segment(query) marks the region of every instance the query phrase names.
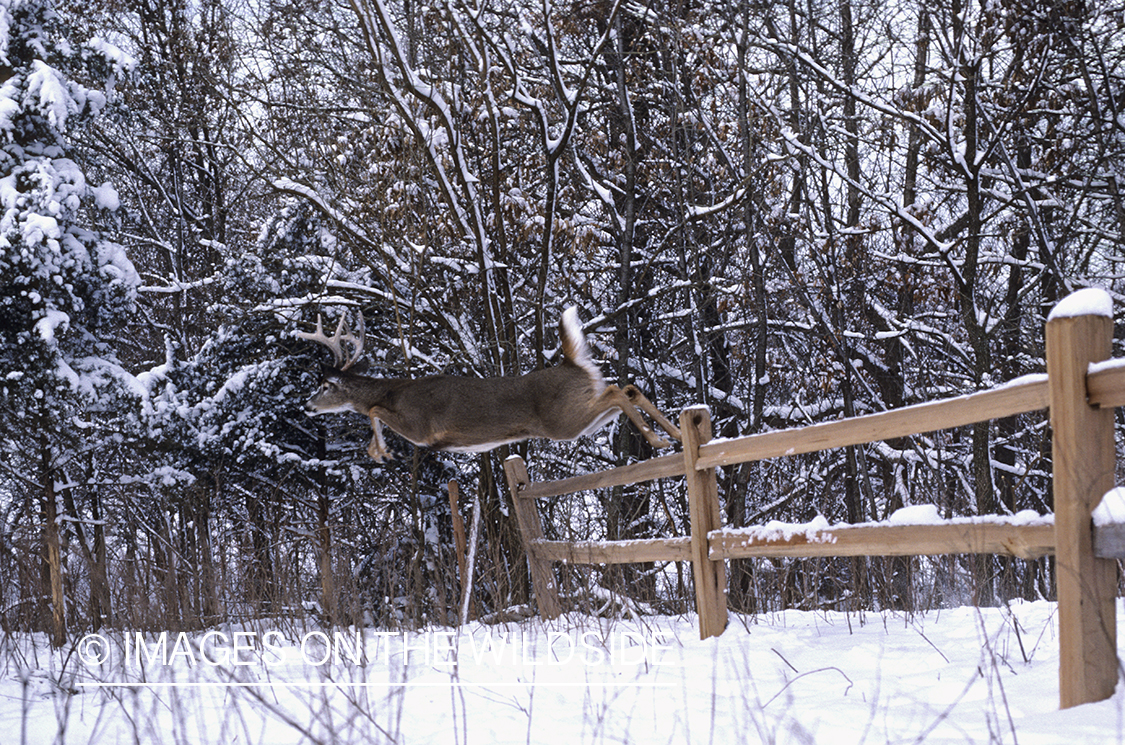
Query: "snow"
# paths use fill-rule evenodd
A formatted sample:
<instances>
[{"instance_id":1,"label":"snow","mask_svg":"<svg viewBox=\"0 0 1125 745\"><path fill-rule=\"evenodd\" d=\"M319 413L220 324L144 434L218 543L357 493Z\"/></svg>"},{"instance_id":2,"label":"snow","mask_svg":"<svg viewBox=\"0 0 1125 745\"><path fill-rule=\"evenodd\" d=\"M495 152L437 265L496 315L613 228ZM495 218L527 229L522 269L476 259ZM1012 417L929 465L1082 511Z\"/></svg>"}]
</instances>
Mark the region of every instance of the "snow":
<instances>
[{"instance_id":1,"label":"snow","mask_svg":"<svg viewBox=\"0 0 1125 745\"><path fill-rule=\"evenodd\" d=\"M50 242L54 241L57 249L57 240L61 235L61 230L55 217L34 213L29 213L24 217L22 229L24 242L31 247L45 241Z\"/></svg>"},{"instance_id":2,"label":"snow","mask_svg":"<svg viewBox=\"0 0 1125 745\"><path fill-rule=\"evenodd\" d=\"M38 59L32 63L32 71L28 78L28 96L38 98L38 106L53 127L65 133L69 116L78 112L79 108L74 95L75 91L69 91L60 74L53 68Z\"/></svg>"},{"instance_id":3,"label":"snow","mask_svg":"<svg viewBox=\"0 0 1125 745\"><path fill-rule=\"evenodd\" d=\"M1114 358L1090 364L1088 368L1088 374L1092 375L1101 372L1118 368L1125 367L1125 358Z\"/></svg>"},{"instance_id":4,"label":"snow","mask_svg":"<svg viewBox=\"0 0 1125 745\"><path fill-rule=\"evenodd\" d=\"M1046 383L1049 376L1045 373L1029 373L998 384L992 390L997 390L1035 384Z\"/></svg>"},{"instance_id":5,"label":"snow","mask_svg":"<svg viewBox=\"0 0 1125 745\"><path fill-rule=\"evenodd\" d=\"M869 522L852 524L844 523L830 525L825 517L820 515L805 523L791 523L771 521L763 525L738 528L725 528L715 532L727 537L734 536L746 537L753 542L768 541L791 542L794 537L803 536L808 543L833 543L837 541L830 531L834 528L853 528L886 525L910 525L1004 524L1024 526L1053 524L1053 515L1041 515L1033 510L1024 510L1012 515L994 515L967 517L942 518L936 505L924 504L904 507L897 510L883 522Z\"/></svg>"},{"instance_id":6,"label":"snow","mask_svg":"<svg viewBox=\"0 0 1125 745\"><path fill-rule=\"evenodd\" d=\"M893 525L921 525L998 523L1025 526L1041 524L1050 524L1054 521L1052 515L1041 515L1033 510L1024 510L1008 516L997 515L943 519L940 515L937 505L926 504L909 506L898 509L890 516L886 522Z\"/></svg>"},{"instance_id":7,"label":"snow","mask_svg":"<svg viewBox=\"0 0 1125 745\"><path fill-rule=\"evenodd\" d=\"M694 617L643 616L624 622L571 614L558 620L426 629L417 633L341 630L335 633L314 627L224 626L189 634L149 634L137 644L136 634L107 630L72 648L51 652L42 636L1 636L7 661L0 676L0 715L20 741L35 745L65 738L67 742L222 743L377 742L598 743L646 742L897 743L1120 743L1125 737L1125 708L1121 689L1106 701L1059 711L1057 609L1051 602L1015 602L1004 608L963 608L912 614L790 611L758 616L734 616L722 637L700 641Z\"/></svg>"},{"instance_id":8,"label":"snow","mask_svg":"<svg viewBox=\"0 0 1125 745\"><path fill-rule=\"evenodd\" d=\"M9 49L11 38L11 26L12 22L11 11L6 3L0 7L0 64L10 65Z\"/></svg>"},{"instance_id":9,"label":"snow","mask_svg":"<svg viewBox=\"0 0 1125 745\"><path fill-rule=\"evenodd\" d=\"M887 523L895 525L932 525L942 522L937 505L927 504L925 505L915 505L901 508L897 510L888 518Z\"/></svg>"},{"instance_id":10,"label":"snow","mask_svg":"<svg viewBox=\"0 0 1125 745\"><path fill-rule=\"evenodd\" d=\"M1092 517L1095 526L1125 525L1125 487L1116 487L1105 494L1099 505L1094 509Z\"/></svg>"},{"instance_id":11,"label":"snow","mask_svg":"<svg viewBox=\"0 0 1125 745\"><path fill-rule=\"evenodd\" d=\"M16 85L18 79L13 76L0 89L0 131L10 135L14 128L14 119L20 112L20 105L17 99L18 89Z\"/></svg>"},{"instance_id":12,"label":"snow","mask_svg":"<svg viewBox=\"0 0 1125 745\"><path fill-rule=\"evenodd\" d=\"M118 194L115 188L109 182L105 182L101 186L90 189L97 208L114 211L120 208L120 202Z\"/></svg>"},{"instance_id":13,"label":"snow","mask_svg":"<svg viewBox=\"0 0 1125 745\"><path fill-rule=\"evenodd\" d=\"M100 37L92 37L84 46L94 51L111 63L118 75L135 69L137 63L135 59L117 46Z\"/></svg>"},{"instance_id":14,"label":"snow","mask_svg":"<svg viewBox=\"0 0 1125 745\"><path fill-rule=\"evenodd\" d=\"M1048 317L1048 321L1058 318L1074 317L1086 315L1092 315L1113 318L1112 300L1108 292L1100 288L1091 287L1075 291L1063 299L1053 308Z\"/></svg>"},{"instance_id":15,"label":"snow","mask_svg":"<svg viewBox=\"0 0 1125 745\"><path fill-rule=\"evenodd\" d=\"M47 309L43 318L36 323L35 327L37 333L44 342L49 345L53 345L57 343L56 337L60 328L64 329L68 326L70 319L66 313L56 309Z\"/></svg>"},{"instance_id":16,"label":"snow","mask_svg":"<svg viewBox=\"0 0 1125 745\"><path fill-rule=\"evenodd\" d=\"M829 531L831 526L823 515L817 515L814 519L806 523L791 523L774 520L769 521L763 525L734 529L726 529L722 532L728 535L734 534L747 537L757 541L773 541L788 542L797 536L803 536L809 543L826 542L835 542L835 538L823 531Z\"/></svg>"}]
</instances>

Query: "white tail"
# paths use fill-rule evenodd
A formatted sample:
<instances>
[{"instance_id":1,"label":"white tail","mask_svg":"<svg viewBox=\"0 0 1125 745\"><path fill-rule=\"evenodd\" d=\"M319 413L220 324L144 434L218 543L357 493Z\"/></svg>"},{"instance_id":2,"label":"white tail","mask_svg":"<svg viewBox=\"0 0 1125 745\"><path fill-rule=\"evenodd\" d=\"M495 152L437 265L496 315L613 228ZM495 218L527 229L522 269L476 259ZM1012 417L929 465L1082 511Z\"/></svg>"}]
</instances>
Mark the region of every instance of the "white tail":
<instances>
[{"instance_id":1,"label":"white tail","mask_svg":"<svg viewBox=\"0 0 1125 745\"><path fill-rule=\"evenodd\" d=\"M680 432L635 386L606 385L591 356L573 306L564 312L559 325L564 359L559 365L517 377L471 378L442 375L411 379L382 379L362 375L349 371L362 354L364 337L362 313L357 334L350 333L345 316L332 337L325 336L319 316L315 333L298 332L297 336L322 343L334 353L334 366L325 371L319 390L305 405L310 413L354 411L370 418L374 435L367 453L378 462L390 457L382 436L381 422L414 444L449 451L482 452L504 444L532 438L571 440L606 425L623 411L652 446L662 448L671 444L656 434L636 409L646 411L673 439L680 440ZM354 348L350 356L344 352L345 342Z\"/></svg>"}]
</instances>

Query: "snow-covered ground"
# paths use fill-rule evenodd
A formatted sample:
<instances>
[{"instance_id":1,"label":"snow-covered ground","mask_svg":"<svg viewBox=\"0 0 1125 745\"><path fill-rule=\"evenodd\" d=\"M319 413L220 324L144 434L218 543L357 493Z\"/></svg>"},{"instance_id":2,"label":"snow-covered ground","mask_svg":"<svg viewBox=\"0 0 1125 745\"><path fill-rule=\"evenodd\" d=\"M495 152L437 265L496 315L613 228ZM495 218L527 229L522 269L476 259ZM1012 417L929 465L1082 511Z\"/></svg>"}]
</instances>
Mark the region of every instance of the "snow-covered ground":
<instances>
[{"instance_id":1,"label":"snow-covered ground","mask_svg":"<svg viewBox=\"0 0 1125 745\"><path fill-rule=\"evenodd\" d=\"M548 625L536 620L502 626L471 625L463 634L444 628L410 635L363 632L364 662L354 663L354 630L334 639L321 632L254 626L216 629L204 634L135 636L112 631L65 652L50 652L42 639L0 637L0 741L7 743L321 743L759 743L1125 743L1125 703L1120 692L1108 701L1059 712L1056 606L1036 601L999 609L964 608L910 615L790 612L754 617L734 616L723 637L700 642L693 618L645 617L624 622L569 616Z\"/></svg>"}]
</instances>

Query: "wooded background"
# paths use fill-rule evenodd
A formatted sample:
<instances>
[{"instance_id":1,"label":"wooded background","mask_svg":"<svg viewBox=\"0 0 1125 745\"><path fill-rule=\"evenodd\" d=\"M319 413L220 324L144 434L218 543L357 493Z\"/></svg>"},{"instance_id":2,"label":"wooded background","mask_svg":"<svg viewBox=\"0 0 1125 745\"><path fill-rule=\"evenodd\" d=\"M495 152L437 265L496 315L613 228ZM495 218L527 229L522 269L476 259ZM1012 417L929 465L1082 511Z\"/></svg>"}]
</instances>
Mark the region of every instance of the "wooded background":
<instances>
[{"instance_id":1,"label":"wooded background","mask_svg":"<svg viewBox=\"0 0 1125 745\"><path fill-rule=\"evenodd\" d=\"M367 458L368 421L355 415L308 418L302 411L326 352L291 335L346 310L365 314L372 373L395 377L427 374L512 375L554 363L560 310L575 303L607 379L635 383L666 413L706 403L719 437L797 426L985 389L1042 369L1044 315L1068 291L1093 284L1120 296L1125 240L1125 6L1076 0L834 0L552 3L547 0L317 0L0 0L0 203L0 622L5 630L49 630L55 639L100 626L181 630L261 616L409 627L454 621L459 589L446 483L459 480L464 514L476 493L483 509L473 608L482 615L530 602L528 572L499 465L513 449L527 459L534 478L564 477L653 454L626 421L573 443L531 442L479 456L437 454L388 435L398 459L382 466ZM903 505L936 504L944 516L1052 511L1050 437L1043 415L722 470L719 495L726 523L881 520ZM1053 596L1051 561L952 557L937 559L742 560L731 564L729 601L733 610L920 608ZM687 534L684 484L673 481L541 503L548 538L596 540ZM569 608L597 612L691 610L690 570L662 564L558 570Z\"/></svg>"}]
</instances>

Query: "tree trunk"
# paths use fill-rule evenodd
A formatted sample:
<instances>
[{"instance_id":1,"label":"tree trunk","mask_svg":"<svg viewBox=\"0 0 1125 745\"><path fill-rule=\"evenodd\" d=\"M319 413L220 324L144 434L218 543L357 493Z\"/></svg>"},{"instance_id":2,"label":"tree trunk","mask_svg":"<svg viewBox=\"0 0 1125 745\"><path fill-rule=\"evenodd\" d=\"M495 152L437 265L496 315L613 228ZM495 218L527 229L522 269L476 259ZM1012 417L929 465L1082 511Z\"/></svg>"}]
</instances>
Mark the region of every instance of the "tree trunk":
<instances>
[{"instance_id":1,"label":"tree trunk","mask_svg":"<svg viewBox=\"0 0 1125 745\"><path fill-rule=\"evenodd\" d=\"M44 442L40 442L40 467L42 510L44 531L43 552L43 574L45 582L44 595L49 598L50 613L49 634L52 646L60 648L65 644L67 635L65 599L61 559L61 545L58 518L57 495L55 489L51 447Z\"/></svg>"},{"instance_id":2,"label":"tree trunk","mask_svg":"<svg viewBox=\"0 0 1125 745\"><path fill-rule=\"evenodd\" d=\"M317 499L317 526L316 530L318 554L318 562L320 574L322 598L326 624L330 627L334 627L340 622L337 604L337 595L333 570L332 554L331 517L331 498L322 490Z\"/></svg>"}]
</instances>

